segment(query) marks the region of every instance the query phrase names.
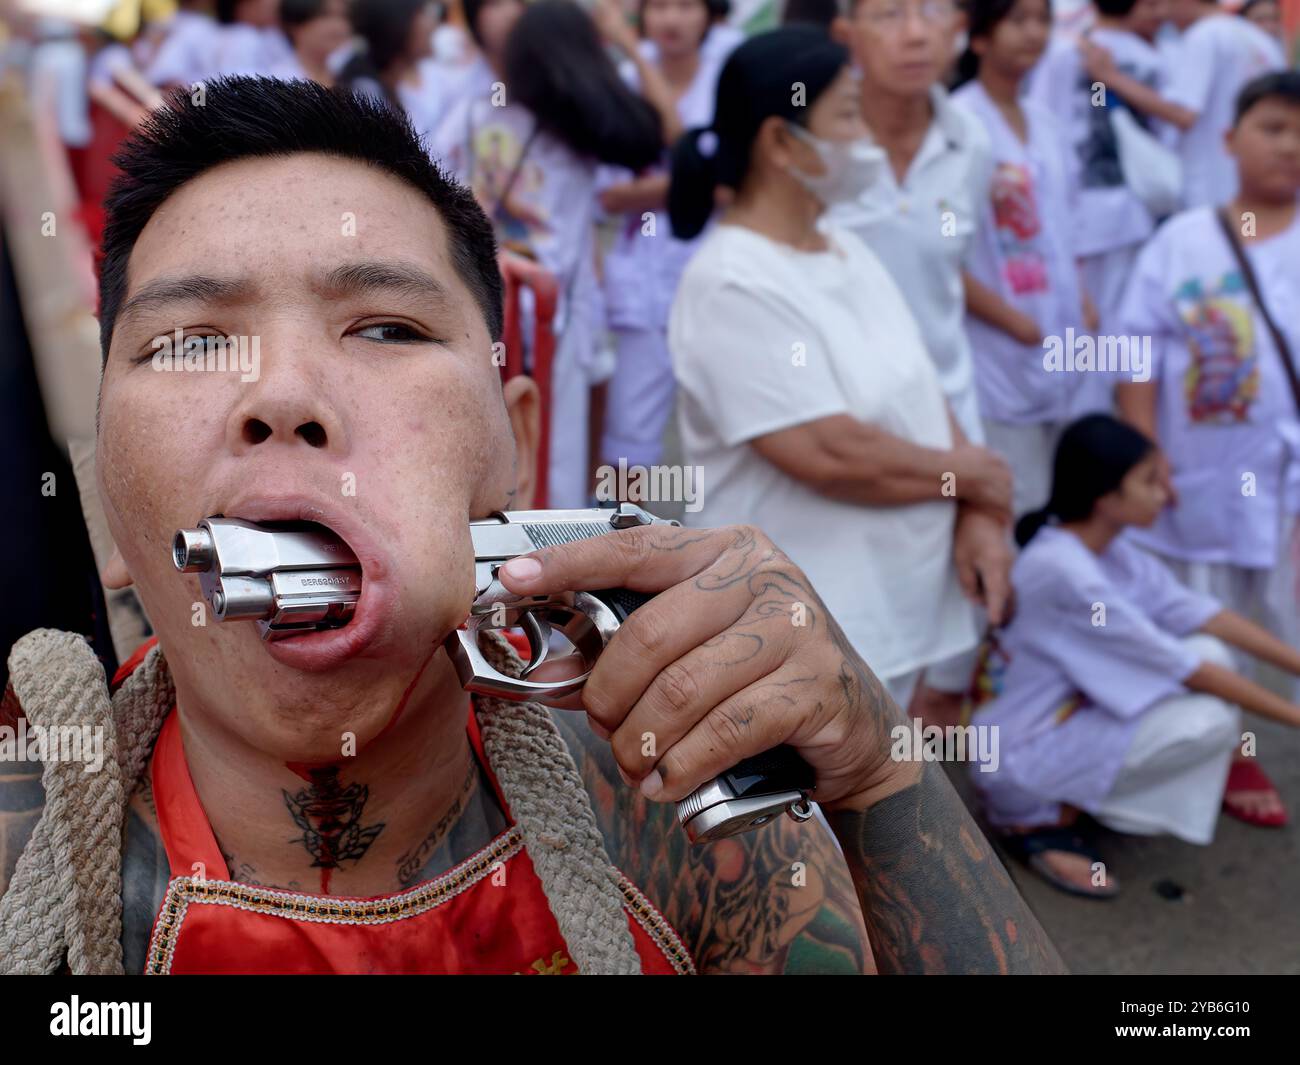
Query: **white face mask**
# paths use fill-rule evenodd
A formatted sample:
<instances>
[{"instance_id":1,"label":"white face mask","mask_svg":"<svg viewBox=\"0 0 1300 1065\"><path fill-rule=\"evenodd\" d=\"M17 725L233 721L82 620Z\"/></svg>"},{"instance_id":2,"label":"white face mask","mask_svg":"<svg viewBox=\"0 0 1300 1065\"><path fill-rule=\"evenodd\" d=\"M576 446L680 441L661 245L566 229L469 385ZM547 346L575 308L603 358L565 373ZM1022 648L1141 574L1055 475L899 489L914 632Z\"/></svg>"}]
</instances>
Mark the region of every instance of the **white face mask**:
<instances>
[{"instance_id":1,"label":"white face mask","mask_svg":"<svg viewBox=\"0 0 1300 1065\"><path fill-rule=\"evenodd\" d=\"M825 167L825 174L810 175L792 166L789 172L828 208L836 204L855 201L876 182L886 160L885 152L868 136L849 141L827 141L812 134L794 123L788 123L788 128L799 138L816 150Z\"/></svg>"}]
</instances>

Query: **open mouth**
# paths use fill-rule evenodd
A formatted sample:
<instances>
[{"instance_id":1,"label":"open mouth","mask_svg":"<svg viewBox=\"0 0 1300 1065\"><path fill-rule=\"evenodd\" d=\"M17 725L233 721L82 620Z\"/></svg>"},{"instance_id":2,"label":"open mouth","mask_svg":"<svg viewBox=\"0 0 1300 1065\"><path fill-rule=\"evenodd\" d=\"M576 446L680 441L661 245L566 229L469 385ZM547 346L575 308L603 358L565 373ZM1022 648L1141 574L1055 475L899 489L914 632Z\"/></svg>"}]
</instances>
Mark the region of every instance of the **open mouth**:
<instances>
[{"instance_id":1,"label":"open mouth","mask_svg":"<svg viewBox=\"0 0 1300 1065\"><path fill-rule=\"evenodd\" d=\"M199 574L204 594L218 622L254 621L266 653L286 666L313 671L329 669L364 651L385 631L393 600L383 579L387 564L354 514L329 514L314 502L282 500L249 501L227 507L223 515L206 518L195 528L178 530L172 545L173 562L180 571Z\"/></svg>"}]
</instances>

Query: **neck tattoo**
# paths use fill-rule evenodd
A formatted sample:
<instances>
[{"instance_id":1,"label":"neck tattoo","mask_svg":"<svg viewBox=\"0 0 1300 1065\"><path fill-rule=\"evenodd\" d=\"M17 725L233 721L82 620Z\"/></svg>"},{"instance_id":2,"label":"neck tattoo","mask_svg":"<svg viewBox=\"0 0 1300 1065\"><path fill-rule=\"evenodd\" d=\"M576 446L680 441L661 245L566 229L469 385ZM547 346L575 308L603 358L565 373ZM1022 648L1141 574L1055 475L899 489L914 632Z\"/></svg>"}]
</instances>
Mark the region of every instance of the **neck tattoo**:
<instances>
[{"instance_id":1,"label":"neck tattoo","mask_svg":"<svg viewBox=\"0 0 1300 1065\"><path fill-rule=\"evenodd\" d=\"M308 786L293 794L281 791L292 818L304 834L293 842L301 843L313 858L312 867L321 869L320 893L328 895L331 873L345 862L358 862L386 825L382 823L362 827L361 815L368 798L368 787L360 784L340 785L338 766L321 766L307 770Z\"/></svg>"},{"instance_id":2,"label":"neck tattoo","mask_svg":"<svg viewBox=\"0 0 1300 1065\"><path fill-rule=\"evenodd\" d=\"M463 814L467 801L474 790L478 774L478 767L475 758L471 755L467 774L457 798L418 845L402 855L397 864L398 878L403 888L409 887L420 879L420 874L434 853Z\"/></svg>"}]
</instances>

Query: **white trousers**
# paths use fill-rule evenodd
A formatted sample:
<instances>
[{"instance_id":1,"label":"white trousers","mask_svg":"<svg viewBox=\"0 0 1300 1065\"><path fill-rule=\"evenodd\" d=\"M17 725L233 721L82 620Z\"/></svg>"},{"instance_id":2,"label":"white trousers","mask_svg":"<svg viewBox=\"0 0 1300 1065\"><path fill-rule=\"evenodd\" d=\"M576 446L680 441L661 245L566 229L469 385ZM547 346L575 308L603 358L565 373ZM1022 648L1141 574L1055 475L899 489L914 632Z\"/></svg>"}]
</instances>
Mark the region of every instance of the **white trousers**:
<instances>
[{"instance_id":1,"label":"white trousers","mask_svg":"<svg viewBox=\"0 0 1300 1065\"><path fill-rule=\"evenodd\" d=\"M558 337L552 371L552 392L548 481L548 507L555 509L580 508L587 506L590 494L588 452L590 395L589 348L592 339L590 330L571 316L563 333Z\"/></svg>"},{"instance_id":2,"label":"white trousers","mask_svg":"<svg viewBox=\"0 0 1300 1065\"><path fill-rule=\"evenodd\" d=\"M608 384L600 460L615 466L621 457L630 466L640 465L649 467L658 463L662 457L664 433L673 410L675 383L665 328L614 330L618 363Z\"/></svg>"},{"instance_id":3,"label":"white trousers","mask_svg":"<svg viewBox=\"0 0 1300 1065\"><path fill-rule=\"evenodd\" d=\"M1240 711L1217 697L1199 693L1189 693L1164 699L1144 711L1109 792L1090 812L1098 821L1116 831L1141 835L1169 834L1190 843L1208 844L1212 839L1233 754L1240 741ZM980 790L992 825L1051 825L1060 818L1062 797L1045 788L1029 791L1008 780L996 780ZM1197 634L1184 643L1203 660L1227 666L1231 660L1227 647L1212 637Z\"/></svg>"},{"instance_id":4,"label":"white trousers","mask_svg":"<svg viewBox=\"0 0 1300 1065\"><path fill-rule=\"evenodd\" d=\"M1236 707L1205 693L1191 693L1164 700L1144 712L1112 789L1092 816L1115 831L1138 835L1170 835L1190 843L1203 845L1212 842L1232 758L1241 738L1240 712ZM1212 637L1197 635L1184 641L1205 660L1231 668L1232 660L1227 647Z\"/></svg>"},{"instance_id":5,"label":"white trousers","mask_svg":"<svg viewBox=\"0 0 1300 1065\"><path fill-rule=\"evenodd\" d=\"M1016 517L1045 504L1050 495L1052 470L1055 447L1065 427L1065 422L1015 424L983 419L985 445L1009 462L1013 475L1013 512ZM931 689L951 694L966 693L969 689L978 656L978 646L925 667L924 684ZM980 610L980 627L986 623Z\"/></svg>"}]
</instances>

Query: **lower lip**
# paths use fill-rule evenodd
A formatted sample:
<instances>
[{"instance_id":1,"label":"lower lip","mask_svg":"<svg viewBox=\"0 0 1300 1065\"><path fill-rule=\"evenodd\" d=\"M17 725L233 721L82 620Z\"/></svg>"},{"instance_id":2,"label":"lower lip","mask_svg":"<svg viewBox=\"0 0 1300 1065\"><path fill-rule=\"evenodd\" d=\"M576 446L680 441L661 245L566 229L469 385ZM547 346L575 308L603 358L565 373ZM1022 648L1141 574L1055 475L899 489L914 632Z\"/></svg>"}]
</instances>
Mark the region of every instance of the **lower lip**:
<instances>
[{"instance_id":1,"label":"lower lip","mask_svg":"<svg viewBox=\"0 0 1300 1065\"><path fill-rule=\"evenodd\" d=\"M369 651L384 635L393 606L391 593L383 582L363 578L361 593L352 618L345 627L312 632L263 642L263 646L270 657L282 665L305 672L328 672Z\"/></svg>"}]
</instances>

